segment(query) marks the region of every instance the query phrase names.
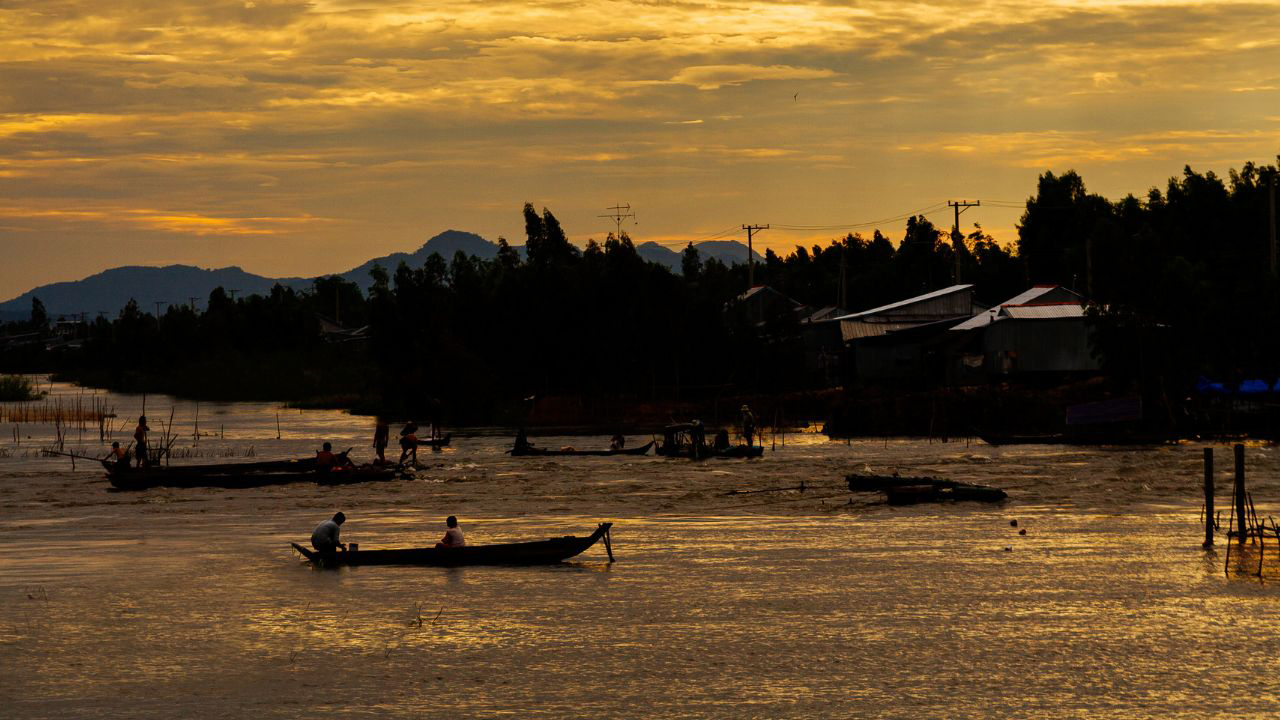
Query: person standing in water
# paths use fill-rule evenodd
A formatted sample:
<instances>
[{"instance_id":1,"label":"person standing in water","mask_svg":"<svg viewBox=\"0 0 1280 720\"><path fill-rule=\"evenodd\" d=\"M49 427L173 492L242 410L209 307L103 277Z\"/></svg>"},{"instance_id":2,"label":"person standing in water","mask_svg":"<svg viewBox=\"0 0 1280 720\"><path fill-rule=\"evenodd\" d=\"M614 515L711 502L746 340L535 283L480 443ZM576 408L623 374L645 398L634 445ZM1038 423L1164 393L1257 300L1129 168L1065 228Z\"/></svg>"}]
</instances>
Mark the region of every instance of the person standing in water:
<instances>
[{"instance_id":1,"label":"person standing in water","mask_svg":"<svg viewBox=\"0 0 1280 720\"><path fill-rule=\"evenodd\" d=\"M378 464L385 464L385 450L389 443L389 426L385 419L379 417L377 421L373 442Z\"/></svg>"}]
</instances>

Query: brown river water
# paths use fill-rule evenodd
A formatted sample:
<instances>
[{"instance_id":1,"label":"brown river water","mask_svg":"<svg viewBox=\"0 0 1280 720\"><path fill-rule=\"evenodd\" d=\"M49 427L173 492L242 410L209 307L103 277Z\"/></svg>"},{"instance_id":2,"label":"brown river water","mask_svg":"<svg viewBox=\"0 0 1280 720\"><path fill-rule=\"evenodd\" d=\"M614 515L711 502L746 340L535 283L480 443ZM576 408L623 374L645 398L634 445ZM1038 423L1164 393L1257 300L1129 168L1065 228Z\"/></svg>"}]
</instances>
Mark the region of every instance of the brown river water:
<instances>
[{"instance_id":1,"label":"brown river water","mask_svg":"<svg viewBox=\"0 0 1280 720\"><path fill-rule=\"evenodd\" d=\"M1226 541L1202 551L1202 444L1136 448L992 447L976 440L944 443L915 439L832 441L813 431L768 438L763 459L694 462L653 457L509 458L509 433L457 430L451 448L421 455L424 467L413 480L335 487L307 483L240 491L209 489L112 492L100 469L36 452L52 443L52 425L0 427L0 718L540 717L545 718L1270 718L1280 714L1280 688L1270 676L1280 622L1280 552L1268 544L1262 580L1256 577L1258 548L1231 551L1240 572L1225 573ZM471 544L589 533L599 521L613 521L614 564L599 545L560 567L312 569L288 547L339 508L348 515L342 538L371 548L428 545L444 533L443 516L457 514ZM200 443L193 442L194 403L153 396L146 399L153 430L172 416L188 463L307 456L325 439L366 459L372 422L339 412L285 410L269 404L200 405ZM1011 497L1003 503L887 507L877 495L848 493L844 473L866 471L937 475L1003 487ZM1280 451L1251 444L1248 468L1258 514L1280 513ZM115 439L127 440L143 398L98 393L117 413ZM1218 507L1229 506L1230 447L1218 446ZM67 448L105 455L96 427L69 435ZM540 445L603 448L608 437L533 437ZM56 385L64 399L83 391Z\"/></svg>"}]
</instances>

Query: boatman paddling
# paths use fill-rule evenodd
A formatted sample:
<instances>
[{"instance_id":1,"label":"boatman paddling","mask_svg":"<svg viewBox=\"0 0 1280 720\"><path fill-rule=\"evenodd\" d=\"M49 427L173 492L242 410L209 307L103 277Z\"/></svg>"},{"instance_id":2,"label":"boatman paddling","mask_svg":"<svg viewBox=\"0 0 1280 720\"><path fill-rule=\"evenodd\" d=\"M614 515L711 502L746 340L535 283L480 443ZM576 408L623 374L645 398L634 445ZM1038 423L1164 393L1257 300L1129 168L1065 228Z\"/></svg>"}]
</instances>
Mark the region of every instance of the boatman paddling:
<instances>
[{"instance_id":1,"label":"boatman paddling","mask_svg":"<svg viewBox=\"0 0 1280 720\"><path fill-rule=\"evenodd\" d=\"M753 442L753 437L755 434L755 419L747 404L743 404L741 408L742 417L741 422L742 433L747 447L751 447Z\"/></svg>"},{"instance_id":2,"label":"boatman paddling","mask_svg":"<svg viewBox=\"0 0 1280 720\"><path fill-rule=\"evenodd\" d=\"M340 542L340 527L345 521L345 516L340 510L332 518L321 523L314 528L310 544L321 554L333 554L338 549L347 550L346 545Z\"/></svg>"}]
</instances>

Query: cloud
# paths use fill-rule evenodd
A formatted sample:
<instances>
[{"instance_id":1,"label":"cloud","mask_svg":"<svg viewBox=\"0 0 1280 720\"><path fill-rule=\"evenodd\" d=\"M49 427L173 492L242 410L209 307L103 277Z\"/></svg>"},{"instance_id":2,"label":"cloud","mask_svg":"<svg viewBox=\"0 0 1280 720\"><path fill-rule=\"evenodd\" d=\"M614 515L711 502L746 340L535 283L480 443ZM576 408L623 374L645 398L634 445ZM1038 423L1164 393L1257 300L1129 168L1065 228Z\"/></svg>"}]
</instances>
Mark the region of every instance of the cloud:
<instances>
[{"instance_id":1,"label":"cloud","mask_svg":"<svg viewBox=\"0 0 1280 720\"><path fill-rule=\"evenodd\" d=\"M794 67L780 65L764 66L742 64L740 65L711 65L687 67L680 70L670 81L676 83L692 85L701 90L714 90L726 86L735 86L754 81L771 80L801 80L831 77L836 74L832 70Z\"/></svg>"}]
</instances>

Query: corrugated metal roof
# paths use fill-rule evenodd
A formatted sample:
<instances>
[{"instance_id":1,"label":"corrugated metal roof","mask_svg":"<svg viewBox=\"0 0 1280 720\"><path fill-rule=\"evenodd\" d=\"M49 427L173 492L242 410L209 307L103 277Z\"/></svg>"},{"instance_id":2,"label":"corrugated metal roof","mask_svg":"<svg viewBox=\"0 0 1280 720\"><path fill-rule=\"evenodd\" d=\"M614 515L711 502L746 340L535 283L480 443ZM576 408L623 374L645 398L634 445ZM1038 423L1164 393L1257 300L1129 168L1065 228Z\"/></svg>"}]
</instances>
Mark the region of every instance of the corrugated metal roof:
<instances>
[{"instance_id":1,"label":"corrugated metal roof","mask_svg":"<svg viewBox=\"0 0 1280 720\"><path fill-rule=\"evenodd\" d=\"M1001 318L1008 317L1033 318L1076 317L1083 314L1083 307L1081 303L1071 302L1058 302L1035 304L1036 300L1050 294L1065 295L1069 297L1080 297L1077 293L1055 285L1037 285L1007 300L991 310L978 314L950 329L958 331L964 331L982 328ZM1041 314L1019 310L1017 315L1006 311L1015 308L1027 308L1029 307L1060 307L1075 308L1081 312L1073 314L1068 311L1060 311L1068 314L1056 314L1052 312Z\"/></svg>"},{"instance_id":2,"label":"corrugated metal roof","mask_svg":"<svg viewBox=\"0 0 1280 720\"><path fill-rule=\"evenodd\" d=\"M1002 314L1012 319L1046 319L1083 317L1085 313L1085 307L1072 303L1012 306L1005 307L1001 309Z\"/></svg>"},{"instance_id":3,"label":"corrugated metal roof","mask_svg":"<svg viewBox=\"0 0 1280 720\"><path fill-rule=\"evenodd\" d=\"M843 342L848 342L852 340L883 335L895 331L919 326L919 323L909 322L891 323L871 323L854 320L852 321L841 321L840 325Z\"/></svg>"},{"instance_id":4,"label":"corrugated metal roof","mask_svg":"<svg viewBox=\"0 0 1280 720\"><path fill-rule=\"evenodd\" d=\"M952 286L897 302L875 308L846 315L839 317L840 320L855 320L862 317L884 313L914 304L924 302L956 293L972 288L971 283Z\"/></svg>"}]
</instances>

